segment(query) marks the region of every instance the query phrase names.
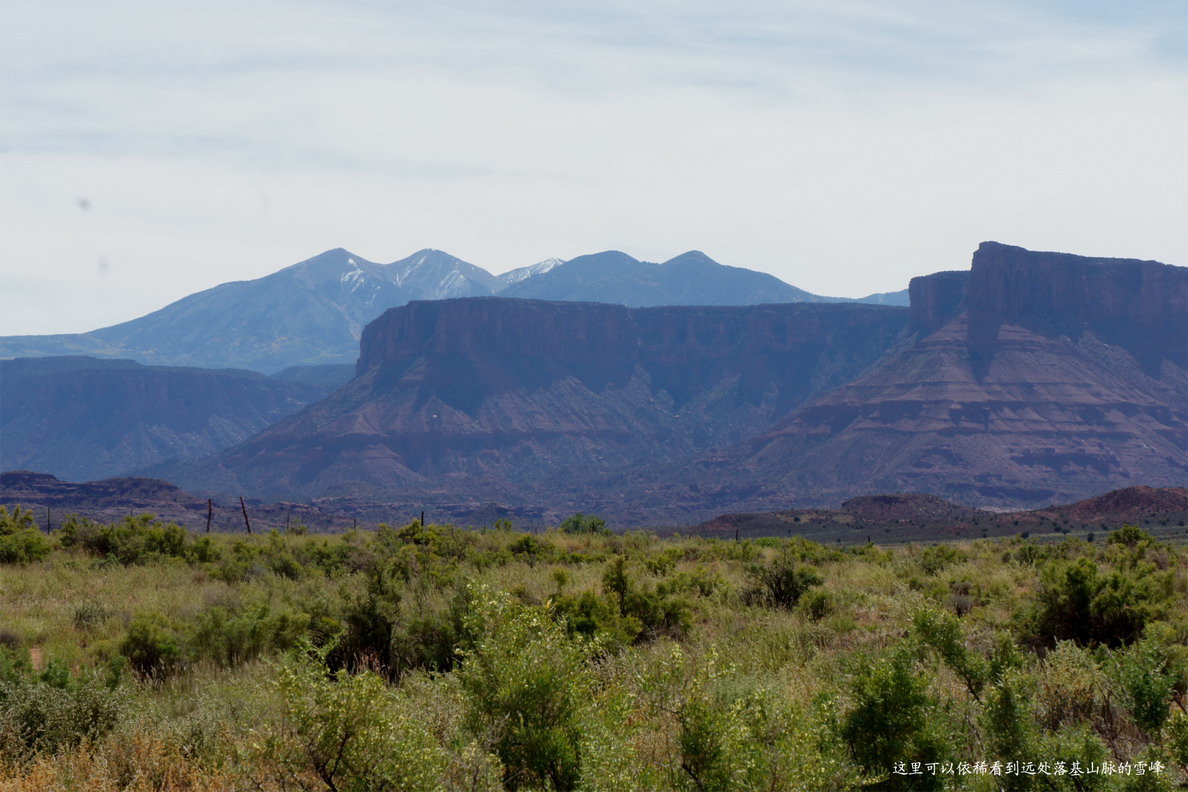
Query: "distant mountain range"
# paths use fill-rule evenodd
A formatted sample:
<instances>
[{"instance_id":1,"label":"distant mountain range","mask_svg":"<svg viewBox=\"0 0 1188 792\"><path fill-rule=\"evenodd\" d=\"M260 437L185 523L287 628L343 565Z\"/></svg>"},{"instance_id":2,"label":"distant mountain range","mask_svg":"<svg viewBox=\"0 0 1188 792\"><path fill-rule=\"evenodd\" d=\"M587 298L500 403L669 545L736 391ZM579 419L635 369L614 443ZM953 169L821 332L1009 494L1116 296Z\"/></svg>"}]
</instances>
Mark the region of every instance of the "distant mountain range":
<instances>
[{"instance_id":1,"label":"distant mountain range","mask_svg":"<svg viewBox=\"0 0 1188 792\"><path fill-rule=\"evenodd\" d=\"M145 364L221 368L240 368L272 373L292 366L355 362L362 328L388 309L413 301L496 295L542 299L616 303L631 306L700 305L734 305L793 302L865 302L907 305L907 291L854 300L817 297L760 272L721 265L699 252L689 252L661 264L644 263L617 251L564 260L552 259L497 276L441 251L424 250L391 264L376 264L342 249L334 249L257 280L226 283L192 295L138 319L82 334L0 337L0 356L7 358L77 355L129 359Z\"/></svg>"}]
</instances>

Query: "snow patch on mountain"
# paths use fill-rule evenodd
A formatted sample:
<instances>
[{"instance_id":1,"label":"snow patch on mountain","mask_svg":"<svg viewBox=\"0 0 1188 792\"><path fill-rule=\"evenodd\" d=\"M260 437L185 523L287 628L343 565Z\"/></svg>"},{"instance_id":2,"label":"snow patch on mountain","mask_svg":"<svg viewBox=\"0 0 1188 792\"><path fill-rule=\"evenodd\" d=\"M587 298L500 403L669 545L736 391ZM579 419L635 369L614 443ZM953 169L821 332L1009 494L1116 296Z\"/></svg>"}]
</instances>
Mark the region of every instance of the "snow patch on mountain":
<instances>
[{"instance_id":1,"label":"snow patch on mountain","mask_svg":"<svg viewBox=\"0 0 1188 792\"><path fill-rule=\"evenodd\" d=\"M535 264L511 270L497 277L501 289L532 277L546 273L567 262L558 258L550 258Z\"/></svg>"}]
</instances>

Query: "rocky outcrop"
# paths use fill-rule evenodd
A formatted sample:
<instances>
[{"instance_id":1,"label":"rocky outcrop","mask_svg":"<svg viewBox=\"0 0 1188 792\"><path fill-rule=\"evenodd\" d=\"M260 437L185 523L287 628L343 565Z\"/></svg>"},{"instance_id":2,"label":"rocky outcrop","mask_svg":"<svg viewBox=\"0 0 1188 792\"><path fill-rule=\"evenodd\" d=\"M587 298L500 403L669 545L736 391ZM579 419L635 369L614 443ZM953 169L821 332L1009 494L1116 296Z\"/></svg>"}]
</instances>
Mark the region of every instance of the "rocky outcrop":
<instances>
[{"instance_id":1,"label":"rocky outcrop","mask_svg":"<svg viewBox=\"0 0 1188 792\"><path fill-rule=\"evenodd\" d=\"M0 504L10 510L20 507L33 510L36 523L42 528L57 529L71 516L107 522L116 522L132 514L148 514L195 529L205 528L208 501L185 492L165 481L148 478L117 478L80 483L61 480L52 475L21 470L0 473ZM228 521L215 522L212 518L212 527L216 530L236 527Z\"/></svg>"},{"instance_id":2,"label":"rocky outcrop","mask_svg":"<svg viewBox=\"0 0 1188 792\"><path fill-rule=\"evenodd\" d=\"M25 471L11 471L0 474L0 505L12 510L18 507L32 510L38 526L57 530L72 516L110 523L120 521L130 516L148 514L166 522L174 522L196 532L205 531L247 533L248 527L242 512L248 511L251 531L263 534L273 529L285 530L298 525L316 531L340 531L354 527L374 527L379 523L404 524L415 518L413 513L371 503L361 504L342 501L331 503L264 503L250 498L243 505L235 495L224 500L195 496L163 480L145 477L120 477L79 483L61 480L52 475ZM510 517L520 522L528 515L478 512L471 511L431 514L432 519L442 522L474 516L480 519L465 524L493 525L496 519Z\"/></svg>"}]
</instances>

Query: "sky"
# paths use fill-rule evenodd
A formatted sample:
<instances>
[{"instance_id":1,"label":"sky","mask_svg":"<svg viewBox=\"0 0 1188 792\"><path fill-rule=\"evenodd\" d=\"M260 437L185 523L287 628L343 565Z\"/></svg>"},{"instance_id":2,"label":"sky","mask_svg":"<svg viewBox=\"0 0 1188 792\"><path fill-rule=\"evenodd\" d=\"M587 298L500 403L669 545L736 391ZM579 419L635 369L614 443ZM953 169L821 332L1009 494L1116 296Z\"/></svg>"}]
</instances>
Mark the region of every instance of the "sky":
<instances>
[{"instance_id":1,"label":"sky","mask_svg":"<svg viewBox=\"0 0 1188 792\"><path fill-rule=\"evenodd\" d=\"M1178 0L1125 3L1100 0L664 0L486 1L316 0L0 0L0 335L81 332L129 320L220 282L257 278L337 246L381 264L435 247L496 273L542 260L614 249L654 262L697 248L721 263L765 271L819 295L852 296L903 289L912 276L967 266L981 240L1089 255L1141 258L1188 266L1188 3Z\"/></svg>"}]
</instances>

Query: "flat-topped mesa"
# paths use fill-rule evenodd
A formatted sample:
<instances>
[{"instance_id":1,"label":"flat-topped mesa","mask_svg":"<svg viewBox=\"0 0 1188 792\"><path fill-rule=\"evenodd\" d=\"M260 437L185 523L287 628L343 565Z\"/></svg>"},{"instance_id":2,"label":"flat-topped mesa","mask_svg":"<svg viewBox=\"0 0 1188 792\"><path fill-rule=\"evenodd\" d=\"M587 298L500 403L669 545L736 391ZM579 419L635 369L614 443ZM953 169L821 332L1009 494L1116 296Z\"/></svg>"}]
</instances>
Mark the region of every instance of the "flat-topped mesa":
<instances>
[{"instance_id":1,"label":"flat-topped mesa","mask_svg":"<svg viewBox=\"0 0 1188 792\"><path fill-rule=\"evenodd\" d=\"M437 371L448 367L456 378L470 370L485 388L531 387L571 376L598 390L608 383L623 384L640 364L651 374L652 382L680 401L685 391L732 372L745 390L751 379L763 380L766 388L785 368L815 369L817 357L828 356L833 344L844 340L846 347L869 351L873 360L903 330L907 319L903 308L847 304L786 304L741 307L689 306L626 308L618 305L497 298L475 298L413 303L387 312L363 330L357 375L380 367L386 372L399 372L428 355Z\"/></svg>"},{"instance_id":2,"label":"flat-topped mesa","mask_svg":"<svg viewBox=\"0 0 1188 792\"><path fill-rule=\"evenodd\" d=\"M1053 335L1066 335L1076 341L1088 330L1100 339L1126 348L1147 366L1157 366L1162 359L1170 360L1182 366L1188 365L1188 268L1134 259L1094 258L1061 253L1036 252L994 242L983 242L974 255L966 293L966 304L971 320L971 331L994 332L1000 323L1018 324Z\"/></svg>"}]
</instances>

